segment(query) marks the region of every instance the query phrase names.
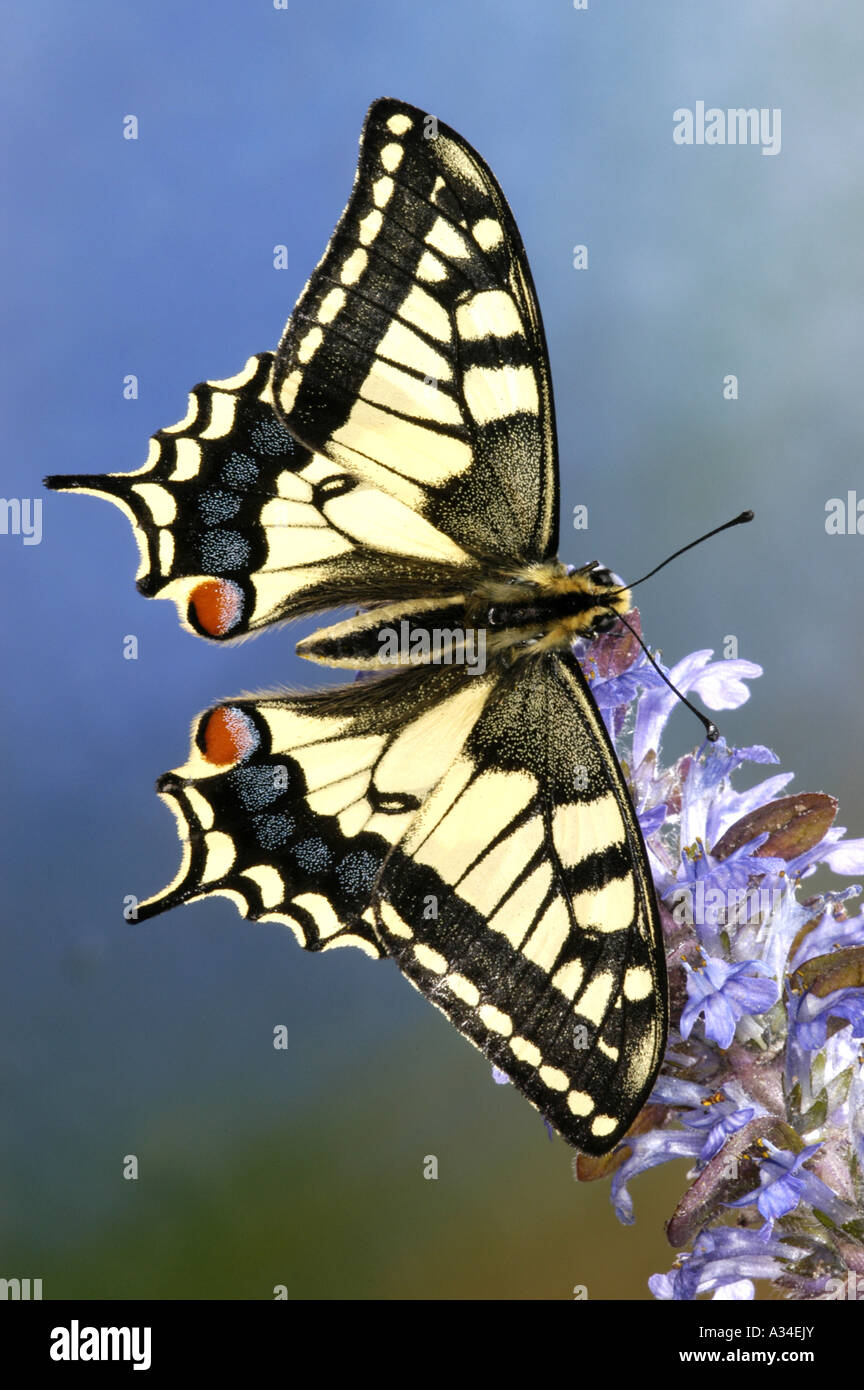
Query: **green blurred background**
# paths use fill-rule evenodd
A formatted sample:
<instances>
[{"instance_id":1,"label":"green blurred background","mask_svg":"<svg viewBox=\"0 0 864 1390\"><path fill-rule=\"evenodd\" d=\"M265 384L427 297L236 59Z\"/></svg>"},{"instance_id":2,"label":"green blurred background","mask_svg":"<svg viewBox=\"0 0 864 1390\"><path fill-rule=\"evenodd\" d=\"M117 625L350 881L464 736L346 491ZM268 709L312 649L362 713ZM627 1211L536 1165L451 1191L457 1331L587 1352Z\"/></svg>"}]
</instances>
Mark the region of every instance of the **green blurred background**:
<instances>
[{"instance_id":1,"label":"green blurred background","mask_svg":"<svg viewBox=\"0 0 864 1390\"><path fill-rule=\"evenodd\" d=\"M5 495L36 498L44 472L129 470L144 461L148 433L181 418L192 383L235 373L250 353L272 347L346 200L365 108L376 95L401 96L456 126L495 168L525 238L546 320L557 400L562 464L562 558L598 559L631 576L748 505L758 520L673 565L641 592L644 630L668 661L736 635L740 654L766 667L749 704L721 720L729 741L770 743L802 789L834 792L853 835L864 832L860 766L862 536L825 534L825 501L863 487L861 177L864 12L854 0L818 7L806 0L706 5L501 0L414 4L333 0L278 10L267 0L16 4L3 19L4 225L1 267L8 328L4 361ZM42 544L0 535L4 579L4 943L0 1006L0 1276L42 1278L44 1297L266 1298L281 1284L292 1298L567 1298L582 1284L591 1298L647 1299L646 1277L672 1264L664 1233L686 1165L637 1180L635 1228L616 1224L605 1183L576 1186L566 1145L549 1141L541 1121L392 969L350 952L310 958L279 927L244 925L228 902L203 903L138 929L122 922L123 895L153 891L175 872L174 823L150 790L157 774L185 759L189 719L221 696L309 678L284 630L231 650L205 646L178 629L172 605L146 603L134 590L135 548L122 515L92 500L45 496ZM782 152L673 145L673 111L697 103L782 109ZM697 740L698 726L676 711L666 744L670 760ZM588 536L568 524L577 502L589 506ZM139 400L122 400L122 377L139 375ZM139 141L121 139L126 114L140 118ZM724 401L721 381L737 373L740 399ZM589 269L572 269L574 245L589 246ZM125 635L139 637L139 660L123 661ZM138 1156L139 1180L123 1181L126 1154ZM288 270L273 270L275 245L288 246ZM425 1156L438 1157L438 1180L423 1179ZM271 1046L278 1024L288 1028L288 1050Z\"/></svg>"}]
</instances>

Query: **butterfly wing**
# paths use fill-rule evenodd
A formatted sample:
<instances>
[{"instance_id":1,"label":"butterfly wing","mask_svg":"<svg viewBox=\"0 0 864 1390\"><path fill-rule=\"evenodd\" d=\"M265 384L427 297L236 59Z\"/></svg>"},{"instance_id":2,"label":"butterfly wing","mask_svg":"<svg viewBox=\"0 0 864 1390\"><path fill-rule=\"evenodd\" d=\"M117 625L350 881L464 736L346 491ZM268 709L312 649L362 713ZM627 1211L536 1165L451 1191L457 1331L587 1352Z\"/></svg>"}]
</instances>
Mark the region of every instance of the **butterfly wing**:
<instances>
[{"instance_id":1,"label":"butterfly wing","mask_svg":"<svg viewBox=\"0 0 864 1390\"><path fill-rule=\"evenodd\" d=\"M280 621L347 603L458 589L470 579L476 563L455 543L396 498L373 487L299 444L274 413L271 385L273 354L253 356L235 377L194 387L184 420L153 435L148 460L136 473L47 478L50 487L94 494L120 505L131 521L140 552L137 586L145 596L173 599L186 629L212 639L234 639Z\"/></svg>"},{"instance_id":2,"label":"butterfly wing","mask_svg":"<svg viewBox=\"0 0 864 1390\"><path fill-rule=\"evenodd\" d=\"M303 291L280 344L273 385L278 410L293 435L346 470L401 499L466 550L512 564L550 558L556 549L558 522L557 463L548 357L535 291L520 236L498 183L481 157L456 132L416 108L389 98L372 104L363 131L353 193L324 256Z\"/></svg>"},{"instance_id":3,"label":"butterfly wing","mask_svg":"<svg viewBox=\"0 0 864 1390\"><path fill-rule=\"evenodd\" d=\"M662 1057L666 1023L666 985L658 914L642 839L619 766L581 671L573 658L553 653L475 678L458 668L427 668L327 692L262 696L223 704L199 717L188 763L163 777L157 787L177 816L183 851L182 866L172 885L137 908L141 920L203 896L226 895L247 918L287 924L307 950L354 944L374 956L392 956L412 982L513 1081L559 1132L586 1153L604 1153L617 1142L645 1101Z\"/></svg>"},{"instance_id":4,"label":"butterfly wing","mask_svg":"<svg viewBox=\"0 0 864 1390\"><path fill-rule=\"evenodd\" d=\"M375 916L382 943L417 987L510 1078L561 1134L586 1153L604 1153L618 1141L646 1100L662 1058L666 1032L666 979L660 922L644 845L625 782L587 684L574 658L554 653L521 663L499 680L458 756L388 856L375 890Z\"/></svg>"},{"instance_id":5,"label":"butterfly wing","mask_svg":"<svg viewBox=\"0 0 864 1390\"><path fill-rule=\"evenodd\" d=\"M223 703L197 718L188 763L162 777L156 787L176 815L183 853L179 874L165 890L139 905L136 916L143 920L178 905L212 895L227 895L249 919L280 922L291 927L302 945L312 950L353 943L373 955L384 954L370 908L372 889L388 852L409 826L418 808L457 754L492 689L492 676L468 678L462 668L419 668L407 673L320 692L265 695Z\"/></svg>"},{"instance_id":6,"label":"butterfly wing","mask_svg":"<svg viewBox=\"0 0 864 1390\"><path fill-rule=\"evenodd\" d=\"M178 819L184 861L173 884L137 909L141 918L210 894L226 894L248 918L285 922L308 950L346 944L396 958L406 975L505 1071L561 1133L587 1152L606 1152L623 1132L649 1090L662 1050L667 1007L659 926L645 852L620 769L585 681L572 657L546 654L470 677L463 668L417 669L323 693L269 695L222 704L196 721L190 760L158 784ZM208 637L232 638L284 619L338 605L453 593L555 554L558 502L552 394L540 315L522 243L501 191L484 161L454 131L406 104L382 99L369 109L353 193L322 261L302 294L276 355L252 357L238 377L195 387L185 421L154 436L148 461L136 474L48 479L49 486L94 492L120 504L131 518L142 554L137 583L145 594L173 598L187 627Z\"/></svg>"}]
</instances>

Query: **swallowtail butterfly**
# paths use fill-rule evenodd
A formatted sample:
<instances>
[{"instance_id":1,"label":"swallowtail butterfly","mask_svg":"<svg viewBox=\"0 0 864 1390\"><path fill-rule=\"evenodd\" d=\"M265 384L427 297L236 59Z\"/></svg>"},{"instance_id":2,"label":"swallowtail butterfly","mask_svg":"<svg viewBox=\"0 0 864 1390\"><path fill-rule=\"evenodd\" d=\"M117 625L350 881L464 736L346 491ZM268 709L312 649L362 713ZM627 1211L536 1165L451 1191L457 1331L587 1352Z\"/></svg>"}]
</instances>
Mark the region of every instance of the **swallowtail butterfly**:
<instances>
[{"instance_id":1,"label":"swallowtail butterfly","mask_svg":"<svg viewBox=\"0 0 864 1390\"><path fill-rule=\"evenodd\" d=\"M395 960L408 979L508 1076L566 1141L593 1155L612 1149L644 1103L662 1059L667 1029L666 977L660 922L644 845L626 782L571 643L605 628L631 606L628 592L596 565L571 572L557 560L558 474L551 380L539 307L520 235L498 183L482 158L454 131L405 103L381 98L367 113L352 196L319 265L304 288L276 352L253 356L235 377L194 387L185 419L153 436L147 461L136 473L50 478L47 486L106 497L127 512L140 547L139 591L176 602L184 627L207 638L226 642L303 615L349 606L361 612L302 640L297 651L314 661L366 672L368 678L321 691L267 694L224 702L196 720L189 761L156 784L177 817L184 858L175 882L138 908L139 920L208 895L225 894L250 919L285 923L309 951L349 945Z\"/></svg>"}]
</instances>

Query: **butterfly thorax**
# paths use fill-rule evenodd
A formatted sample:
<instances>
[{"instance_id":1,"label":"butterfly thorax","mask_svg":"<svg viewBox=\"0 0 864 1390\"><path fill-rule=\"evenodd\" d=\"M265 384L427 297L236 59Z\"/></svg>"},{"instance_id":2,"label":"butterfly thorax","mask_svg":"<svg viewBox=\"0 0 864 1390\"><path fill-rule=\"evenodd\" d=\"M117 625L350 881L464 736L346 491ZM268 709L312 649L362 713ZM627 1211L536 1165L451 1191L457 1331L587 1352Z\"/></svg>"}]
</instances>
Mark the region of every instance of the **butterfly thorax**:
<instances>
[{"instance_id":1,"label":"butterfly thorax","mask_svg":"<svg viewBox=\"0 0 864 1390\"><path fill-rule=\"evenodd\" d=\"M589 565L570 574L558 561L479 581L466 592L455 592L382 604L313 634L299 643L298 653L321 664L365 670L382 670L433 663L465 665L480 674L491 661L507 661L569 646L578 637L593 636L609 628L630 606L630 596L608 570Z\"/></svg>"}]
</instances>

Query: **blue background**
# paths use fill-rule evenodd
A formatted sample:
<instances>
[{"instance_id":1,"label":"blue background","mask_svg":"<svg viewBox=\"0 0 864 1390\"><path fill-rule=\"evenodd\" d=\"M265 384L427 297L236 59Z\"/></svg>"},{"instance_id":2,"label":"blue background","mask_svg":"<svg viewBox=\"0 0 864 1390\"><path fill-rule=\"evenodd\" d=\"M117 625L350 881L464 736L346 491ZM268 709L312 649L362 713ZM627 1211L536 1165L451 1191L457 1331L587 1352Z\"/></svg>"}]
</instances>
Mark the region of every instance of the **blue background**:
<instances>
[{"instance_id":1,"label":"blue background","mask_svg":"<svg viewBox=\"0 0 864 1390\"><path fill-rule=\"evenodd\" d=\"M351 952L310 958L282 928L246 924L220 899L135 927L122 922L122 898L161 887L178 863L174 821L150 789L158 773L185 760L189 720L218 698L283 682L314 683L284 629L232 649L205 645L179 629L173 606L136 595L134 542L122 514L92 499L39 493L45 472L130 470L144 461L149 433L182 417L191 384L236 373L250 353L272 347L347 198L364 110L377 95L402 96L461 130L495 168L525 238L544 313L557 398L562 464L562 559L599 559L630 577L747 505L758 520L678 562L640 592L646 634L669 661L737 635L740 654L766 667L749 704L721 720L731 742L768 742L799 775L795 788L837 793L852 834L864 831L860 762L862 536L826 536L825 502L863 484L862 465L861 167L864 12L854 0L818 7L805 0L707 6L672 0L663 4L493 0L423 5L332 0L277 11L268 0L44 3L7 8L2 105L6 218L1 265L6 310L4 495L44 499L42 544L0 535L4 581L4 941L1 983L0 1275L43 1278L45 1297L269 1298L278 1283L294 1298L568 1298L579 1283L595 1298L647 1298L646 1276L672 1264L661 1226L683 1181L683 1166L638 1180L636 1229L616 1226L604 1184L576 1187L564 1144L549 1142L538 1118L392 969ZM782 152L674 145L672 112L696 104L782 108ZM669 726L668 758L696 742L699 729L682 709ZM569 525L577 502L589 506L588 535ZM723 401L722 377L739 375L740 400ZM138 1155L139 1181L122 1180L124 1155ZM589 270L571 268L575 244L588 244ZM125 374L139 376L139 400L122 399ZM126 114L140 118L139 140L121 138ZM422 1178L427 1154L439 1158L438 1182ZM138 661L122 659L127 634L139 639ZM288 246L288 269L272 268L277 244ZM276 1025L288 1028L288 1050L271 1046Z\"/></svg>"}]
</instances>

